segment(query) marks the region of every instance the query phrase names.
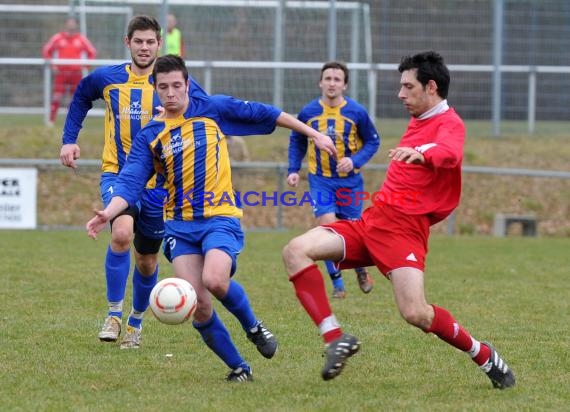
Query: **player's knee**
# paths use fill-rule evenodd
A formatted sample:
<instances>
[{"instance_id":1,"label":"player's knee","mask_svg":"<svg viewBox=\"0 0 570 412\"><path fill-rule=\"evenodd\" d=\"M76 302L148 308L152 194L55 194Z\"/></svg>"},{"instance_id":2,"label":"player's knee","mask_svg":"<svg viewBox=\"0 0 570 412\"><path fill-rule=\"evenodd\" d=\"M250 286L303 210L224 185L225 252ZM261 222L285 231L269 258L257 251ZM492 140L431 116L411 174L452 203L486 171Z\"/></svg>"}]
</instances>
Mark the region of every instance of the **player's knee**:
<instances>
[{"instance_id":1,"label":"player's knee","mask_svg":"<svg viewBox=\"0 0 570 412\"><path fill-rule=\"evenodd\" d=\"M222 299L227 293L229 286L229 273L228 277L222 276L203 276L203 283L206 289L213 295L218 299Z\"/></svg>"},{"instance_id":2,"label":"player's knee","mask_svg":"<svg viewBox=\"0 0 570 412\"><path fill-rule=\"evenodd\" d=\"M400 313L403 319L409 324L424 330L428 329L431 323L429 319L429 313L420 306L413 305L409 305L400 309Z\"/></svg>"},{"instance_id":3,"label":"player's knee","mask_svg":"<svg viewBox=\"0 0 570 412\"><path fill-rule=\"evenodd\" d=\"M149 276L153 275L156 269L157 261L157 255L152 254L150 255L138 255L136 259L136 264L139 271L143 276Z\"/></svg>"},{"instance_id":4,"label":"player's knee","mask_svg":"<svg viewBox=\"0 0 570 412\"><path fill-rule=\"evenodd\" d=\"M302 241L301 237L296 237L291 240L288 243L282 250L282 256L285 263L288 264L292 263L298 258L306 255L306 243Z\"/></svg>"},{"instance_id":5,"label":"player's knee","mask_svg":"<svg viewBox=\"0 0 570 412\"><path fill-rule=\"evenodd\" d=\"M112 231L111 240L114 245L121 249L125 250L130 247L130 244L132 240L133 234L132 230L118 226L117 227L113 227Z\"/></svg>"}]
</instances>

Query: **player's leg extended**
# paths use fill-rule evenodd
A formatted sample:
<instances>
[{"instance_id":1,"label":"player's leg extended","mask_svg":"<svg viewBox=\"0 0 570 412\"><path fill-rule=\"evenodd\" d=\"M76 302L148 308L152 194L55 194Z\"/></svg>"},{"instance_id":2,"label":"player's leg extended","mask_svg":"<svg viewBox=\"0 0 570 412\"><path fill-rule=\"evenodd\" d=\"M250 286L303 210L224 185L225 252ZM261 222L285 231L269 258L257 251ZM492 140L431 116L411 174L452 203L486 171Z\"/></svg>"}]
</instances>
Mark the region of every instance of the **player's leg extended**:
<instances>
[{"instance_id":1,"label":"player's leg extended","mask_svg":"<svg viewBox=\"0 0 570 412\"><path fill-rule=\"evenodd\" d=\"M313 321L319 328L325 344L341 336L342 332L338 323L334 317L326 292L323 276L315 263L318 260L340 261L343 257L344 246L342 240L339 236L327 229L320 227L316 227L301 235L292 239L283 250L283 258L290 280L293 284L298 299Z\"/></svg>"},{"instance_id":2,"label":"player's leg extended","mask_svg":"<svg viewBox=\"0 0 570 412\"><path fill-rule=\"evenodd\" d=\"M424 274L420 269L407 267L393 270L390 275L398 308L403 318L409 323L421 329L427 333L432 333L452 346L468 354L473 360L490 378L494 386L502 389L515 385L514 375L503 360L498 355L491 345L481 342L472 337L469 332L461 326L447 310L438 306L428 304L425 298L424 287Z\"/></svg>"},{"instance_id":3,"label":"player's leg extended","mask_svg":"<svg viewBox=\"0 0 570 412\"><path fill-rule=\"evenodd\" d=\"M200 334L205 343L231 370L227 378L230 381L235 381L239 382L253 379L252 378L251 368L240 354L232 340L226 327L213 309L211 295L202 279L204 260L202 256L197 254L184 254L176 257L172 260L175 275L184 279L190 282L194 288L197 294L197 307L194 315L193 326Z\"/></svg>"},{"instance_id":4,"label":"player's leg extended","mask_svg":"<svg viewBox=\"0 0 570 412\"><path fill-rule=\"evenodd\" d=\"M206 251L203 274L203 281L209 291L223 304L225 308L237 318L247 335L248 339L254 343L261 354L268 359L273 357L277 350L278 344L275 337L255 315L247 295L242 286L232 278L237 266L237 257L243 246L243 235L237 219L229 220L221 218L219 223L213 223L208 235L204 239L204 247Z\"/></svg>"},{"instance_id":5,"label":"player's leg extended","mask_svg":"<svg viewBox=\"0 0 570 412\"><path fill-rule=\"evenodd\" d=\"M317 227L291 240L283 250L283 257L286 269L295 289L296 296L319 330L326 345L326 362L321 374L324 380L334 379L341 372L349 357L353 355L359 350L360 342L356 337L342 332L341 326L334 315L327 297L323 277L314 261L326 259L339 262L344 256L344 242L342 238L328 229Z\"/></svg>"}]
</instances>

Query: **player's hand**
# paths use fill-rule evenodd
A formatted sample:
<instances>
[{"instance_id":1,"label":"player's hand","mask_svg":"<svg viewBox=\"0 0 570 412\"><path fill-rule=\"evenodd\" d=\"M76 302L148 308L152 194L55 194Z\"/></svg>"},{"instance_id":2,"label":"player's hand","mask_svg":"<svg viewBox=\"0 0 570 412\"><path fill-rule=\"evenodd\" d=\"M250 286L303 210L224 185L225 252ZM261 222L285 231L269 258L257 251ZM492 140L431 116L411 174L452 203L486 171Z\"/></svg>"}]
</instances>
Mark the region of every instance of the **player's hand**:
<instances>
[{"instance_id":1,"label":"player's hand","mask_svg":"<svg viewBox=\"0 0 570 412\"><path fill-rule=\"evenodd\" d=\"M343 157L345 158L340 159L337 163L336 171L340 173L347 173L353 170L354 169L354 165L352 159L348 157Z\"/></svg>"},{"instance_id":2,"label":"player's hand","mask_svg":"<svg viewBox=\"0 0 570 412\"><path fill-rule=\"evenodd\" d=\"M163 106L159 105L157 106L155 106L155 108L157 111L158 112L156 116L155 115L155 119L163 119L166 117L165 112L165 110Z\"/></svg>"},{"instance_id":3,"label":"player's hand","mask_svg":"<svg viewBox=\"0 0 570 412\"><path fill-rule=\"evenodd\" d=\"M292 187L297 187L300 180L300 177L298 173L290 173L287 177L287 184Z\"/></svg>"},{"instance_id":4,"label":"player's hand","mask_svg":"<svg viewBox=\"0 0 570 412\"><path fill-rule=\"evenodd\" d=\"M334 158L338 157L337 156L337 150L333 141L330 137L321 133L317 133L312 135L313 141L317 148L324 151L330 155Z\"/></svg>"},{"instance_id":5,"label":"player's hand","mask_svg":"<svg viewBox=\"0 0 570 412\"><path fill-rule=\"evenodd\" d=\"M103 230L110 219L104 210L94 210L95 215L92 219L87 222L86 227L87 233L90 238L97 239L97 234Z\"/></svg>"},{"instance_id":6,"label":"player's hand","mask_svg":"<svg viewBox=\"0 0 570 412\"><path fill-rule=\"evenodd\" d=\"M76 160L80 158L80 147L76 144L64 144L61 149L60 154L60 160L62 165L73 168L77 168Z\"/></svg>"},{"instance_id":7,"label":"player's hand","mask_svg":"<svg viewBox=\"0 0 570 412\"><path fill-rule=\"evenodd\" d=\"M388 155L392 160L397 161L404 161L408 164L423 164L425 161L425 157L421 153L414 149L410 147L396 147L398 148L388 150Z\"/></svg>"}]
</instances>

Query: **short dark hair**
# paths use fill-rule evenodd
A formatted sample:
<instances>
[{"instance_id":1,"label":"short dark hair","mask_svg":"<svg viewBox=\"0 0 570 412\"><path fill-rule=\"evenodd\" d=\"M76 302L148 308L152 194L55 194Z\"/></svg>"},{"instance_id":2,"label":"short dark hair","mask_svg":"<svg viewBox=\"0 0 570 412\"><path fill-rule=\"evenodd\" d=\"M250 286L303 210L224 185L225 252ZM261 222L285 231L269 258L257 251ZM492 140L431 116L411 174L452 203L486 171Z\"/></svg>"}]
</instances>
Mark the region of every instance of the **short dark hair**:
<instances>
[{"instance_id":1,"label":"short dark hair","mask_svg":"<svg viewBox=\"0 0 570 412\"><path fill-rule=\"evenodd\" d=\"M436 52L432 51L426 51L410 56L403 56L401 62L397 70L401 73L408 70L417 69L416 76L417 80L425 87L430 80L433 80L437 85L437 90L438 94L441 98L446 99L448 94L450 81L450 75L448 69L444 63L444 60L442 56Z\"/></svg>"},{"instance_id":2,"label":"short dark hair","mask_svg":"<svg viewBox=\"0 0 570 412\"><path fill-rule=\"evenodd\" d=\"M130 21L128 25L127 32L127 36L128 40L131 40L135 31L140 31L153 30L156 34L157 40L161 40L161 27L157 20L153 17L148 16L144 15L138 15L133 17Z\"/></svg>"},{"instance_id":3,"label":"short dark hair","mask_svg":"<svg viewBox=\"0 0 570 412\"><path fill-rule=\"evenodd\" d=\"M321 78L322 80L322 75L325 70L330 69L339 69L343 71L345 76L345 84L347 84L349 80L349 70L345 63L338 61L329 61L324 64L321 69Z\"/></svg>"},{"instance_id":4,"label":"short dark hair","mask_svg":"<svg viewBox=\"0 0 570 412\"><path fill-rule=\"evenodd\" d=\"M157 74L162 73L168 73L176 71L181 71L186 82L188 82L189 75L184 60L180 56L173 54L168 54L157 58L154 64L152 75L153 83L156 84L156 78Z\"/></svg>"}]
</instances>

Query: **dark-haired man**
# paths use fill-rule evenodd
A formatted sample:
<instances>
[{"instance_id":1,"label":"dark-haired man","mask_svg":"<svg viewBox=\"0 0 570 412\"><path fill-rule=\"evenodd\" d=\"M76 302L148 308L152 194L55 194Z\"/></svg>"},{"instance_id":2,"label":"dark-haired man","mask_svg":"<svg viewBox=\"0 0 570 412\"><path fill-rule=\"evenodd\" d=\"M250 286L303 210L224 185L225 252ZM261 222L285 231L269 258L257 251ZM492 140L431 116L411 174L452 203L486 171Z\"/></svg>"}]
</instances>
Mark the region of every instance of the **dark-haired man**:
<instances>
[{"instance_id":1,"label":"dark-haired man","mask_svg":"<svg viewBox=\"0 0 570 412\"><path fill-rule=\"evenodd\" d=\"M465 134L465 129L462 119L447 103L450 76L442 57L437 53L430 51L403 58L399 66L401 77L398 97L412 117L399 145L387 153L391 160L383 185L373 200L374 205L365 210L360 221L341 221L315 228L291 240L283 251L284 262L298 299L320 331L326 346L326 359L322 374L323 379L328 380L338 376L349 358L360 349L359 339L342 331L341 326L332 312L325 290L322 275L314 261L328 259L335 261L341 268L375 265L391 282L399 312L406 321L427 333L432 333L452 346L468 354L490 379L494 387L504 389L515 385L515 378L512 371L489 343L481 342L472 337L446 309L426 302L424 287L424 271L430 226L446 218L459 203L461 188L461 167Z\"/></svg>"}]
</instances>

